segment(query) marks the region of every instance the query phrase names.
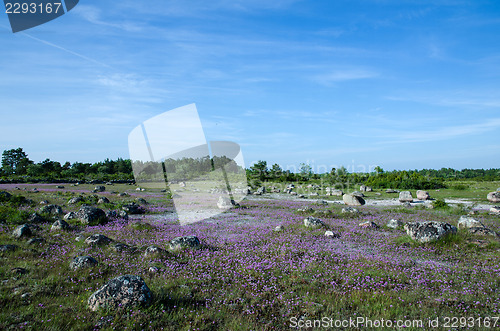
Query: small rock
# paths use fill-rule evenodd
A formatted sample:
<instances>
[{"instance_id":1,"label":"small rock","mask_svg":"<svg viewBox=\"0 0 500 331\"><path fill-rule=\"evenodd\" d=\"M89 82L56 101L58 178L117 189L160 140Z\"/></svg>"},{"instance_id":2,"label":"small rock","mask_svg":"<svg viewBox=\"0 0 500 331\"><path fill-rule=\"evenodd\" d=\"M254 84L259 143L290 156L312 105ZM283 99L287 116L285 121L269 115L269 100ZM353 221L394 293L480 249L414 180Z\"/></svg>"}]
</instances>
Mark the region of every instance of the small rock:
<instances>
[{"instance_id":1,"label":"small rock","mask_svg":"<svg viewBox=\"0 0 500 331\"><path fill-rule=\"evenodd\" d=\"M325 232L324 236L329 237L336 238L340 238L340 234L338 234L328 230L328 231Z\"/></svg>"},{"instance_id":2,"label":"small rock","mask_svg":"<svg viewBox=\"0 0 500 331\"><path fill-rule=\"evenodd\" d=\"M316 218L311 216L306 218L305 218L303 222L305 227L312 228L319 228L324 227L326 226L323 221L318 218Z\"/></svg>"},{"instance_id":3,"label":"small rock","mask_svg":"<svg viewBox=\"0 0 500 331\"><path fill-rule=\"evenodd\" d=\"M29 237L33 235L31 229L28 224L18 226L13 232L12 235L16 238L20 238Z\"/></svg>"},{"instance_id":4,"label":"small rock","mask_svg":"<svg viewBox=\"0 0 500 331\"><path fill-rule=\"evenodd\" d=\"M105 212L101 209L91 206L82 206L78 212L76 214L77 218L80 219L81 223L85 225L93 225L104 224L108 221L107 220Z\"/></svg>"},{"instance_id":5,"label":"small rock","mask_svg":"<svg viewBox=\"0 0 500 331\"><path fill-rule=\"evenodd\" d=\"M307 207L309 208L303 207L305 208L300 208L296 210L299 212L312 212L315 210L311 207Z\"/></svg>"},{"instance_id":6,"label":"small rock","mask_svg":"<svg viewBox=\"0 0 500 331\"><path fill-rule=\"evenodd\" d=\"M113 241L112 240L112 239L100 234L94 234L85 239L85 243L89 245L106 245Z\"/></svg>"},{"instance_id":7,"label":"small rock","mask_svg":"<svg viewBox=\"0 0 500 331\"><path fill-rule=\"evenodd\" d=\"M95 186L94 191L95 192L104 192L106 189L106 187L101 185L97 186Z\"/></svg>"},{"instance_id":8,"label":"small rock","mask_svg":"<svg viewBox=\"0 0 500 331\"><path fill-rule=\"evenodd\" d=\"M358 209L351 207L344 207L343 209L342 207L341 213L359 213Z\"/></svg>"},{"instance_id":9,"label":"small rock","mask_svg":"<svg viewBox=\"0 0 500 331\"><path fill-rule=\"evenodd\" d=\"M392 220L389 220L386 226L390 228L396 229L404 226L404 223L402 221L394 219L390 219Z\"/></svg>"},{"instance_id":10,"label":"small rock","mask_svg":"<svg viewBox=\"0 0 500 331\"><path fill-rule=\"evenodd\" d=\"M490 213L496 214L500 214L500 206L495 206L491 207L489 211L490 211Z\"/></svg>"},{"instance_id":11,"label":"small rock","mask_svg":"<svg viewBox=\"0 0 500 331\"><path fill-rule=\"evenodd\" d=\"M68 202L68 204L76 204L80 202L82 202L85 200L82 197L78 196L76 197L71 198Z\"/></svg>"},{"instance_id":12,"label":"small rock","mask_svg":"<svg viewBox=\"0 0 500 331\"><path fill-rule=\"evenodd\" d=\"M469 232L474 235L487 236L498 237L498 234L494 231L483 226L479 226L481 227L471 227L469 228Z\"/></svg>"},{"instance_id":13,"label":"small rock","mask_svg":"<svg viewBox=\"0 0 500 331\"><path fill-rule=\"evenodd\" d=\"M77 214L74 212L70 212L68 213L65 215L64 215L63 219L66 220L74 219L77 218Z\"/></svg>"},{"instance_id":14,"label":"small rock","mask_svg":"<svg viewBox=\"0 0 500 331\"><path fill-rule=\"evenodd\" d=\"M121 218L127 220L128 218L128 214L124 210L118 211L116 210L106 211L106 217L109 218L116 218L114 219Z\"/></svg>"},{"instance_id":15,"label":"small rock","mask_svg":"<svg viewBox=\"0 0 500 331\"><path fill-rule=\"evenodd\" d=\"M71 227L70 226L66 221L62 220L57 220L52 224L51 229L51 231L55 231L62 230L67 231L65 230L70 230Z\"/></svg>"},{"instance_id":16,"label":"small rock","mask_svg":"<svg viewBox=\"0 0 500 331\"><path fill-rule=\"evenodd\" d=\"M141 277L134 275L125 275L113 279L97 291L92 294L88 300L88 306L92 311L96 311L101 308L115 309L116 308L127 308L138 305L147 305L152 302L153 296L149 288Z\"/></svg>"},{"instance_id":17,"label":"small rock","mask_svg":"<svg viewBox=\"0 0 500 331\"><path fill-rule=\"evenodd\" d=\"M281 225L279 225L275 227L274 232L282 232L284 229L285 228Z\"/></svg>"},{"instance_id":18,"label":"small rock","mask_svg":"<svg viewBox=\"0 0 500 331\"><path fill-rule=\"evenodd\" d=\"M34 224L38 223L42 223L44 222L44 218L39 215L39 214L35 212L36 213L31 214L27 220L28 223L32 223Z\"/></svg>"},{"instance_id":19,"label":"small rock","mask_svg":"<svg viewBox=\"0 0 500 331\"><path fill-rule=\"evenodd\" d=\"M103 204L110 203L110 200L106 197L100 197L97 202L97 204Z\"/></svg>"},{"instance_id":20,"label":"small rock","mask_svg":"<svg viewBox=\"0 0 500 331\"><path fill-rule=\"evenodd\" d=\"M129 195L125 192L120 192L122 193L118 193L117 196L122 197Z\"/></svg>"},{"instance_id":21,"label":"small rock","mask_svg":"<svg viewBox=\"0 0 500 331\"><path fill-rule=\"evenodd\" d=\"M170 250L174 251L179 250L185 248L199 248L201 245L200 240L195 236L186 236L182 237L177 237L170 241L169 246Z\"/></svg>"},{"instance_id":22,"label":"small rock","mask_svg":"<svg viewBox=\"0 0 500 331\"><path fill-rule=\"evenodd\" d=\"M45 213L53 215L62 215L63 213L63 211L61 207L57 205L53 205L53 204L51 205L46 205L40 208L40 211L41 213Z\"/></svg>"},{"instance_id":23,"label":"small rock","mask_svg":"<svg viewBox=\"0 0 500 331\"><path fill-rule=\"evenodd\" d=\"M111 247L114 251L118 252L122 252L125 251L130 250L130 246L127 245L122 243L114 243Z\"/></svg>"},{"instance_id":24,"label":"small rock","mask_svg":"<svg viewBox=\"0 0 500 331\"><path fill-rule=\"evenodd\" d=\"M494 192L488 193L487 197L488 201L492 202L493 203L499 203L500 201L500 191L498 191Z\"/></svg>"},{"instance_id":25,"label":"small rock","mask_svg":"<svg viewBox=\"0 0 500 331\"><path fill-rule=\"evenodd\" d=\"M148 203L145 199L141 198L136 198L136 200L135 200L138 204L147 205Z\"/></svg>"},{"instance_id":26,"label":"small rock","mask_svg":"<svg viewBox=\"0 0 500 331\"><path fill-rule=\"evenodd\" d=\"M159 269L159 268L152 266L154 267L150 267L148 270L149 272L154 274L157 273L158 273Z\"/></svg>"},{"instance_id":27,"label":"small rock","mask_svg":"<svg viewBox=\"0 0 500 331\"><path fill-rule=\"evenodd\" d=\"M144 214L145 212L144 208L139 205L135 204L136 203L132 203L123 206L122 209L124 211L131 215L136 214Z\"/></svg>"},{"instance_id":28,"label":"small rock","mask_svg":"<svg viewBox=\"0 0 500 331\"><path fill-rule=\"evenodd\" d=\"M38 203L41 205L48 205L49 203L49 201L45 200L43 200Z\"/></svg>"},{"instance_id":29,"label":"small rock","mask_svg":"<svg viewBox=\"0 0 500 331\"><path fill-rule=\"evenodd\" d=\"M70 269L75 270L86 268L90 268L95 266L99 263L98 262L97 260L89 256L78 256L74 258L74 259L70 264Z\"/></svg>"},{"instance_id":30,"label":"small rock","mask_svg":"<svg viewBox=\"0 0 500 331\"><path fill-rule=\"evenodd\" d=\"M430 199L430 195L429 192L421 190L417 190L416 195L418 200L428 200Z\"/></svg>"},{"instance_id":31,"label":"small rock","mask_svg":"<svg viewBox=\"0 0 500 331\"><path fill-rule=\"evenodd\" d=\"M166 251L161 248L155 245L152 245L147 247L144 253L144 256L147 257L161 256Z\"/></svg>"},{"instance_id":32,"label":"small rock","mask_svg":"<svg viewBox=\"0 0 500 331\"><path fill-rule=\"evenodd\" d=\"M458 222L458 227L459 229L464 228L483 227L485 226L479 221L471 217L465 216L461 216Z\"/></svg>"},{"instance_id":33,"label":"small rock","mask_svg":"<svg viewBox=\"0 0 500 331\"><path fill-rule=\"evenodd\" d=\"M64 189L66 187L62 185L57 185L56 188L60 189Z\"/></svg>"},{"instance_id":34,"label":"small rock","mask_svg":"<svg viewBox=\"0 0 500 331\"><path fill-rule=\"evenodd\" d=\"M45 242L45 239L41 238L33 238L27 241L28 246L29 245L33 245L40 244Z\"/></svg>"},{"instance_id":35,"label":"small rock","mask_svg":"<svg viewBox=\"0 0 500 331\"><path fill-rule=\"evenodd\" d=\"M374 222L372 221L365 221L367 222L363 222L359 224L360 227L367 228L376 229L380 227Z\"/></svg>"},{"instance_id":36,"label":"small rock","mask_svg":"<svg viewBox=\"0 0 500 331\"><path fill-rule=\"evenodd\" d=\"M299 193L295 192L291 191L293 192L288 193L293 196L297 196L298 194Z\"/></svg>"},{"instance_id":37,"label":"small rock","mask_svg":"<svg viewBox=\"0 0 500 331\"><path fill-rule=\"evenodd\" d=\"M399 191L392 189L388 189L384 192L386 193L391 194L399 193Z\"/></svg>"},{"instance_id":38,"label":"small rock","mask_svg":"<svg viewBox=\"0 0 500 331\"><path fill-rule=\"evenodd\" d=\"M409 202L409 203L413 202L413 197L411 192L409 191L401 191L399 195L399 202L405 203L403 202Z\"/></svg>"}]
</instances>

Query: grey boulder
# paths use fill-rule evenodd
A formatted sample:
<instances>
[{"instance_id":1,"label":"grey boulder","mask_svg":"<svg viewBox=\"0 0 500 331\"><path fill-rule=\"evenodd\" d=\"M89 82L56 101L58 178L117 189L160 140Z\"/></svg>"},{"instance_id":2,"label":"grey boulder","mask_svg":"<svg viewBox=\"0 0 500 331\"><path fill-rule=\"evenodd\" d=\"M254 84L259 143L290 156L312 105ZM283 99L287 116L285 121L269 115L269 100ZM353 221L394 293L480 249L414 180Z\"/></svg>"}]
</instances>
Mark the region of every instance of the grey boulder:
<instances>
[{"instance_id":1,"label":"grey boulder","mask_svg":"<svg viewBox=\"0 0 500 331\"><path fill-rule=\"evenodd\" d=\"M351 194L344 194L343 196L343 200L346 205L351 206L361 206L365 204L365 200L362 197Z\"/></svg>"},{"instance_id":2,"label":"grey boulder","mask_svg":"<svg viewBox=\"0 0 500 331\"><path fill-rule=\"evenodd\" d=\"M311 216L306 218L303 221L305 227L312 228L318 228L325 227L325 225L323 221L318 218L312 217Z\"/></svg>"},{"instance_id":3,"label":"grey boulder","mask_svg":"<svg viewBox=\"0 0 500 331\"><path fill-rule=\"evenodd\" d=\"M199 248L201 245L200 240L195 236L185 236L181 237L177 237L170 241L169 245L169 249L173 251L179 250L185 248Z\"/></svg>"},{"instance_id":4,"label":"grey boulder","mask_svg":"<svg viewBox=\"0 0 500 331\"><path fill-rule=\"evenodd\" d=\"M88 300L88 306L92 311L96 311L101 308L127 308L139 305L149 305L153 299L152 293L142 278L135 275L124 275L113 279L91 295Z\"/></svg>"},{"instance_id":5,"label":"grey boulder","mask_svg":"<svg viewBox=\"0 0 500 331\"><path fill-rule=\"evenodd\" d=\"M89 256L78 256L74 258L74 259L70 264L70 269L75 270L86 268L90 268L97 265L98 261L95 259Z\"/></svg>"},{"instance_id":6,"label":"grey boulder","mask_svg":"<svg viewBox=\"0 0 500 331\"><path fill-rule=\"evenodd\" d=\"M436 241L449 234L457 233L457 228L454 226L448 223L432 221L426 221L424 222L410 222L405 225L404 228L409 236L413 239L421 243L424 243Z\"/></svg>"}]
</instances>

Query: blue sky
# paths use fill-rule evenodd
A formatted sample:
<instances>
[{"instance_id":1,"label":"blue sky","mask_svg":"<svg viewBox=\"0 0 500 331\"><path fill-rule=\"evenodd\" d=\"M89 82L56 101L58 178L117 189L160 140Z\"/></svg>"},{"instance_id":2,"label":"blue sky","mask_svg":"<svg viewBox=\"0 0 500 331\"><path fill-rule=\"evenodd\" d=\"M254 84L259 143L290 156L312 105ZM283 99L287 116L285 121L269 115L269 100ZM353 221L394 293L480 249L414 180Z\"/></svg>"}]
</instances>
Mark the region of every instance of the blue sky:
<instances>
[{"instance_id":1,"label":"blue sky","mask_svg":"<svg viewBox=\"0 0 500 331\"><path fill-rule=\"evenodd\" d=\"M404 1L374 0L354 1L234 0L82 1L71 12L47 24L16 34L10 32L7 15L0 15L1 60L0 65L0 150L23 147L31 159L92 162L128 156L127 136L132 129L149 118L184 105L196 103L208 140L232 140L241 145L247 165L260 159L292 169L302 163L309 163L317 173L342 165L353 171L365 171L378 165L387 170L452 167L457 168L500 168L500 5L495 1Z\"/></svg>"}]
</instances>

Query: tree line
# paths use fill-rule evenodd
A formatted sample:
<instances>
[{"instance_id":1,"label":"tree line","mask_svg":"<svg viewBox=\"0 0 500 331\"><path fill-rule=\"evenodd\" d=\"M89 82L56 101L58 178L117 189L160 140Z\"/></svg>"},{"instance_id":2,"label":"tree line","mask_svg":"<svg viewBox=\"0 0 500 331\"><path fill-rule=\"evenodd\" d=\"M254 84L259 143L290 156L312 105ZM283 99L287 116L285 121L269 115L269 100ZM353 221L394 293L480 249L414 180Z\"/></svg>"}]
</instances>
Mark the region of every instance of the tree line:
<instances>
[{"instance_id":1,"label":"tree line","mask_svg":"<svg viewBox=\"0 0 500 331\"><path fill-rule=\"evenodd\" d=\"M284 171L278 163L269 167L266 161L260 160L246 170L247 179L252 186L259 186L266 182L311 182L324 183L330 186L340 188L352 185L364 184L375 188L428 189L445 188L445 181L462 180L493 181L500 180L500 169L468 169L456 170L451 168L414 170L403 170L385 171L379 166L370 173L350 173L345 167L333 168L329 172L321 174L314 173L310 165L301 163L298 172ZM72 181L96 180L105 181L132 181L134 178L131 160L119 158L115 160L108 159L95 163L67 162L63 164L49 159L36 163L29 158L22 148L18 148L3 151L0 172L0 180L5 181L17 182L44 181ZM213 159L204 158L197 160L187 158L180 161L166 160L163 166L167 172L178 172L182 169L193 169L193 178L204 173L218 164L231 164L230 160L225 158ZM161 171L154 168L159 165L145 165L141 167L145 173L155 173ZM238 172L237 165L231 171Z\"/></svg>"}]
</instances>

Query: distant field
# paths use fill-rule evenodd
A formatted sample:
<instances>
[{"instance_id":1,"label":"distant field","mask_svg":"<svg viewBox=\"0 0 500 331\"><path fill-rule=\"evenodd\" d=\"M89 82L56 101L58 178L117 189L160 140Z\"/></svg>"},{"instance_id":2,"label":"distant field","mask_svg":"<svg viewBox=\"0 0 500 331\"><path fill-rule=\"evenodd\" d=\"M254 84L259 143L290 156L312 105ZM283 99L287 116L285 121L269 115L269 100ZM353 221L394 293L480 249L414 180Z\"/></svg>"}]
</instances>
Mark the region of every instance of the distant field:
<instances>
[{"instance_id":1,"label":"distant field","mask_svg":"<svg viewBox=\"0 0 500 331\"><path fill-rule=\"evenodd\" d=\"M420 244L413 241L403 229L392 229L385 226L391 218L406 222L431 220L449 223L456 226L459 218L471 210L462 207L431 209L420 207L356 207L360 213L342 213L343 204L319 204L315 199L340 200L340 197L315 196L313 200L293 199L286 194L277 200L265 195L242 201L240 206L211 219L182 227L176 222L171 201L167 200L159 187L138 192L135 185L108 185L103 193L90 193L96 185L65 186L57 189L55 184L3 184L0 190L28 198L32 202L5 201L0 204L0 245L17 245L17 250L0 252L0 329L68 330L111 329L198 330L290 330L297 326L306 326L318 319L331 323L364 317L362 324L328 328L348 330L369 329L370 321L403 321L407 327L385 329L424 330L439 317L439 326L434 330L451 330L451 318L457 318L457 329L479 330L486 319L496 328L500 328L500 298L498 294L500 263L500 244L498 237L473 235L464 229L435 243ZM106 210L116 210L140 198L147 200L144 215L131 215L128 220L119 218L104 225L84 226L77 220L68 221L74 228L67 231L50 231L51 225L58 216L42 215L45 219L34 232L33 237L45 239L42 243L29 244L27 239L15 239L11 233L18 225L26 223L26 217L40 209L42 200L61 206L64 213L78 211L84 202ZM87 304L88 297L111 279L126 274L141 276L154 295L150 306L91 311ZM486 194L500 187L500 182L464 182L465 187L428 191L434 199L463 198L487 205ZM201 248L170 252L167 245L174 237L194 235L202 242ZM495 232L500 233L500 217L482 210L473 217ZM75 256L91 256L99 262L97 266L74 271L68 267ZM83 240L93 234L103 234L115 241L103 246L88 246ZM307 215L322 219L328 229L309 229L302 222ZM366 193L367 199L395 199L398 194L386 194L384 189ZM162 254L145 256L146 248L154 244L164 250ZM371 220L380 226L376 229L363 228L358 224ZM85 201L69 206L68 199L81 195ZM109 203L96 204L93 195L108 198ZM126 244L129 248L120 252L114 249L116 242ZM339 238L324 236L326 230L339 234ZM190 188L172 187L181 194ZM283 226L282 232L273 231L278 224ZM296 210L309 207L313 208L304 213Z\"/></svg>"}]
</instances>

